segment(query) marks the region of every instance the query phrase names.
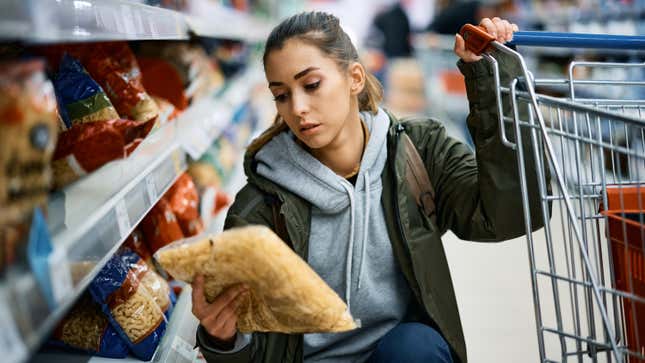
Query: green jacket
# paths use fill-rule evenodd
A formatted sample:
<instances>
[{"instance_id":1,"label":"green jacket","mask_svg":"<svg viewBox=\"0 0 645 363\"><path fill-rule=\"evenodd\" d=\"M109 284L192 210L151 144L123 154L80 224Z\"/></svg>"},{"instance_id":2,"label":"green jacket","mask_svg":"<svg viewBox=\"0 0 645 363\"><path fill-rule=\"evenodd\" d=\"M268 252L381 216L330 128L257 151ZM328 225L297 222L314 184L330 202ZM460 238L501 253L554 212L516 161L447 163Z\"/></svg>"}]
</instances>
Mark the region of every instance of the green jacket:
<instances>
[{"instance_id":1,"label":"green jacket","mask_svg":"<svg viewBox=\"0 0 645 363\"><path fill-rule=\"evenodd\" d=\"M485 242L501 241L524 235L525 230L516 153L502 144L499 137L495 97L493 90L492 71L486 60L470 64L460 62L459 67L466 79L470 111L467 121L476 146L476 155L465 145L448 137L440 123L432 119L398 120L391 116L391 125L388 136L388 160L382 176L383 182L382 203L394 254L412 291L416 305L408 314L407 321L421 321L438 329L451 347L455 362L467 363L466 348L449 268L440 237L450 228L460 239ZM254 156L247 153L244 164L249 183L238 193L226 219L225 229L251 224L264 225L276 230L276 225L286 224L286 231L276 231L285 238L296 253L307 261L311 214L311 206L304 200L255 173ZM207 362L303 362L303 339L301 334L255 333L250 344L239 352L228 354L219 354L209 348L209 336L200 328L196 337ZM424 162L435 191L436 214L429 218L424 215L408 189L405 177L405 159L402 146L399 142L401 132L406 132L416 146ZM528 135L523 135L526 153L527 177L531 210L541 207L533 158ZM515 62L498 53L503 85L517 75L519 69ZM538 213L532 213L537 216L532 222L533 229L540 228L542 223ZM513 135L513 128L509 126L506 134ZM275 223L274 216L279 216L283 222ZM506 101L504 107L508 110L510 106Z\"/></svg>"}]
</instances>

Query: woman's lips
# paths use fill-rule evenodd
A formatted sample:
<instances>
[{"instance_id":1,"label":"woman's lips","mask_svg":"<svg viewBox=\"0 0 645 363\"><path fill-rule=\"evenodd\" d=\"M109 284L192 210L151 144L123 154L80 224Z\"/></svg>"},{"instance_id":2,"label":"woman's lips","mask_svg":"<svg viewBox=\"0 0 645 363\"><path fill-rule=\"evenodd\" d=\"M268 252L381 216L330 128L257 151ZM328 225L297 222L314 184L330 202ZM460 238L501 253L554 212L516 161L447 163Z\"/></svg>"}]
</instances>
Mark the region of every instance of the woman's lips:
<instances>
[{"instance_id":1,"label":"woman's lips","mask_svg":"<svg viewBox=\"0 0 645 363\"><path fill-rule=\"evenodd\" d=\"M300 133L303 135L307 135L307 136L311 135L319 131L321 124L307 123L305 124L301 124L300 127Z\"/></svg>"}]
</instances>

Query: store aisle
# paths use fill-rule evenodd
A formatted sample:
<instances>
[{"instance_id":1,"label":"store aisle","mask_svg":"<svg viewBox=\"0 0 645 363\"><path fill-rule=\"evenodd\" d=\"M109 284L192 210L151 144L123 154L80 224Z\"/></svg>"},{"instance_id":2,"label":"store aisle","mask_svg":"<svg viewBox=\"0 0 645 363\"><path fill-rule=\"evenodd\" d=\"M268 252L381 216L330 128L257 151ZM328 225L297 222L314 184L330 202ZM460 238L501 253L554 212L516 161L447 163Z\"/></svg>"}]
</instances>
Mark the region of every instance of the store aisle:
<instances>
[{"instance_id":1,"label":"store aisle","mask_svg":"<svg viewBox=\"0 0 645 363\"><path fill-rule=\"evenodd\" d=\"M519 362L527 363L539 361L539 355L527 244L526 236L499 243L481 243L462 241L449 231L443 238L445 248L451 271L467 345L469 361L476 363ZM536 249L536 256L539 266L543 266L546 258L544 233L542 229L533 233ZM551 294L540 285L542 311L552 312L554 304ZM549 340L546 347L547 355L556 356L560 353L557 341ZM551 223L560 223L559 208L555 208ZM553 239L557 243L563 242L562 237L556 234ZM556 260L564 259L564 253L556 255ZM561 232L553 224L553 233ZM556 252L564 250L556 248Z\"/></svg>"}]
</instances>

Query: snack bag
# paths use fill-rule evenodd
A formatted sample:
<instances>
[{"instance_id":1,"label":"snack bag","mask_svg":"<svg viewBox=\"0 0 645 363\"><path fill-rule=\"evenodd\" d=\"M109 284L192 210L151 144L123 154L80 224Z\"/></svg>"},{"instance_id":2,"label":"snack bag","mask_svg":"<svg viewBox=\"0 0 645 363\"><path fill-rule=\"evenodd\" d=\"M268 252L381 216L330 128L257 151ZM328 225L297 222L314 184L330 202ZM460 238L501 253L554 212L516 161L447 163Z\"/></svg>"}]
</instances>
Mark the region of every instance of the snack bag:
<instances>
[{"instance_id":1,"label":"snack bag","mask_svg":"<svg viewBox=\"0 0 645 363\"><path fill-rule=\"evenodd\" d=\"M111 325L105 314L101 311L101 307L93 301L89 294L83 294L69 312L58 325L48 343L50 345L67 349L84 352L89 354L111 358L124 358L128 355L129 349L126 343Z\"/></svg>"},{"instance_id":2,"label":"snack bag","mask_svg":"<svg viewBox=\"0 0 645 363\"><path fill-rule=\"evenodd\" d=\"M121 117L139 121L147 121L154 118L158 115L158 108L145 89L142 83L140 70L135 57L126 42L108 42L106 43L99 43L91 47L87 47L83 63L92 76L101 84L108 94L118 112Z\"/></svg>"},{"instance_id":3,"label":"snack bag","mask_svg":"<svg viewBox=\"0 0 645 363\"><path fill-rule=\"evenodd\" d=\"M140 142L150 131L155 121L142 122L119 119L107 121L99 121L72 125L71 129L60 134L53 159L54 179L54 187L60 188L77 180L82 176L95 170L112 160L124 158L132 152Z\"/></svg>"},{"instance_id":4,"label":"snack bag","mask_svg":"<svg viewBox=\"0 0 645 363\"><path fill-rule=\"evenodd\" d=\"M107 315L112 326L125 341L134 355L143 360L151 360L166 328L166 320L165 311L159 306L164 305L170 307L169 295L160 289L150 289L159 280L154 276L145 276L151 273L147 264L133 252L122 252L114 254L90 285L89 290L93 300L101 306L101 310Z\"/></svg>"},{"instance_id":5,"label":"snack bag","mask_svg":"<svg viewBox=\"0 0 645 363\"><path fill-rule=\"evenodd\" d=\"M140 228L150 251L154 254L158 249L173 242L185 238L180 226L168 200L162 197L159 201L144 218L140 224Z\"/></svg>"},{"instance_id":6,"label":"snack bag","mask_svg":"<svg viewBox=\"0 0 645 363\"><path fill-rule=\"evenodd\" d=\"M44 64L40 61L0 63L0 226L23 223L35 206L44 206L51 183L51 160L56 142L57 126L56 101L51 83L46 80L43 70Z\"/></svg>"},{"instance_id":7,"label":"snack bag","mask_svg":"<svg viewBox=\"0 0 645 363\"><path fill-rule=\"evenodd\" d=\"M183 173L166 193L163 198L167 199L174 214L183 232L184 236L193 236L202 232L204 228L199 212L199 196L198 191L191 177L188 173Z\"/></svg>"},{"instance_id":8,"label":"snack bag","mask_svg":"<svg viewBox=\"0 0 645 363\"><path fill-rule=\"evenodd\" d=\"M165 42L149 42L142 44L138 51L138 55L139 59L150 58L161 60L172 66L182 82L183 97L188 100L197 99L211 94L224 83L224 77L218 70L216 64L212 62L201 46L185 43L187 42ZM173 102L172 98L167 98Z\"/></svg>"},{"instance_id":9,"label":"snack bag","mask_svg":"<svg viewBox=\"0 0 645 363\"><path fill-rule=\"evenodd\" d=\"M357 328L345 304L329 286L269 228L261 226L250 226L228 230L216 236L200 236L176 242L159 250L154 256L164 269L177 279L190 283L198 273L204 276L206 301L212 302L224 289L236 284L243 283L250 287L249 296L242 299L236 310L238 318L238 329L244 333L259 331L289 333L340 332Z\"/></svg>"},{"instance_id":10,"label":"snack bag","mask_svg":"<svg viewBox=\"0 0 645 363\"><path fill-rule=\"evenodd\" d=\"M85 70L79 61L66 54L62 60L58 74L54 81L54 85L59 105L59 110L67 130L74 124L88 122L118 119L119 115L98 83L95 82Z\"/></svg>"},{"instance_id":11,"label":"snack bag","mask_svg":"<svg viewBox=\"0 0 645 363\"><path fill-rule=\"evenodd\" d=\"M182 79L175 67L167 61L158 58L142 57L138 57L137 60L141 68L142 74L142 82L147 92L154 97L159 97L166 100L179 110L185 110L188 106L188 99L185 94Z\"/></svg>"}]
</instances>

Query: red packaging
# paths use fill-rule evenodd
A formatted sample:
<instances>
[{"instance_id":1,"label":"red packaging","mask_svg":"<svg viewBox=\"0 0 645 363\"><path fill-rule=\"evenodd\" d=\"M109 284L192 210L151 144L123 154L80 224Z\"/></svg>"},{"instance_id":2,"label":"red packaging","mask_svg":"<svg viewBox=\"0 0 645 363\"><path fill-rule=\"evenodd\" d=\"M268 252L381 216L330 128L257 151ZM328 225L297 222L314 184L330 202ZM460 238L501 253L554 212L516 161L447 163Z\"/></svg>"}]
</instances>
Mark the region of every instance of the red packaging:
<instances>
[{"instance_id":1,"label":"red packaging","mask_svg":"<svg viewBox=\"0 0 645 363\"><path fill-rule=\"evenodd\" d=\"M180 226L175 215L172 210L170 204L167 199L161 198L158 202L145 217L140 224L140 228L151 253L153 254L160 248L184 237Z\"/></svg>"},{"instance_id":2,"label":"red packaging","mask_svg":"<svg viewBox=\"0 0 645 363\"><path fill-rule=\"evenodd\" d=\"M199 197L197 189L193 180L187 173L183 173L165 195L169 202L173 211L178 219L189 220L196 219L199 215L198 209Z\"/></svg>"},{"instance_id":3,"label":"red packaging","mask_svg":"<svg viewBox=\"0 0 645 363\"><path fill-rule=\"evenodd\" d=\"M188 106L188 100L184 92L184 86L181 77L174 66L165 60L147 57L139 57L137 60L141 68L143 84L146 90L150 95L162 98L170 102L173 106L179 110L185 110Z\"/></svg>"},{"instance_id":4,"label":"red packaging","mask_svg":"<svg viewBox=\"0 0 645 363\"><path fill-rule=\"evenodd\" d=\"M126 157L136 148L140 142L150 131L153 125L153 120L145 122L118 119L107 121L101 121L73 125L70 129L61 133L53 156L54 186L60 188L78 179L83 175L93 171L110 161Z\"/></svg>"},{"instance_id":5,"label":"red packaging","mask_svg":"<svg viewBox=\"0 0 645 363\"><path fill-rule=\"evenodd\" d=\"M217 190L216 193L215 197L215 201L213 211L213 215L216 215L229 205L231 202L231 198L224 192L220 190Z\"/></svg>"},{"instance_id":6,"label":"red packaging","mask_svg":"<svg viewBox=\"0 0 645 363\"><path fill-rule=\"evenodd\" d=\"M191 176L184 172L164 196L170 203L171 208L175 215L185 236L193 236L202 232L204 229L203 223L200 217L198 208L199 202L199 196L197 188Z\"/></svg>"},{"instance_id":7,"label":"red packaging","mask_svg":"<svg viewBox=\"0 0 645 363\"><path fill-rule=\"evenodd\" d=\"M126 42L106 42L89 44L69 44L39 48L40 52L46 55L51 66L57 69L63 54L67 53L75 58L79 59L87 71L95 81L99 83L122 118L140 121L147 121L157 116L159 111L155 103L143 87L141 72L135 56Z\"/></svg>"}]
</instances>

